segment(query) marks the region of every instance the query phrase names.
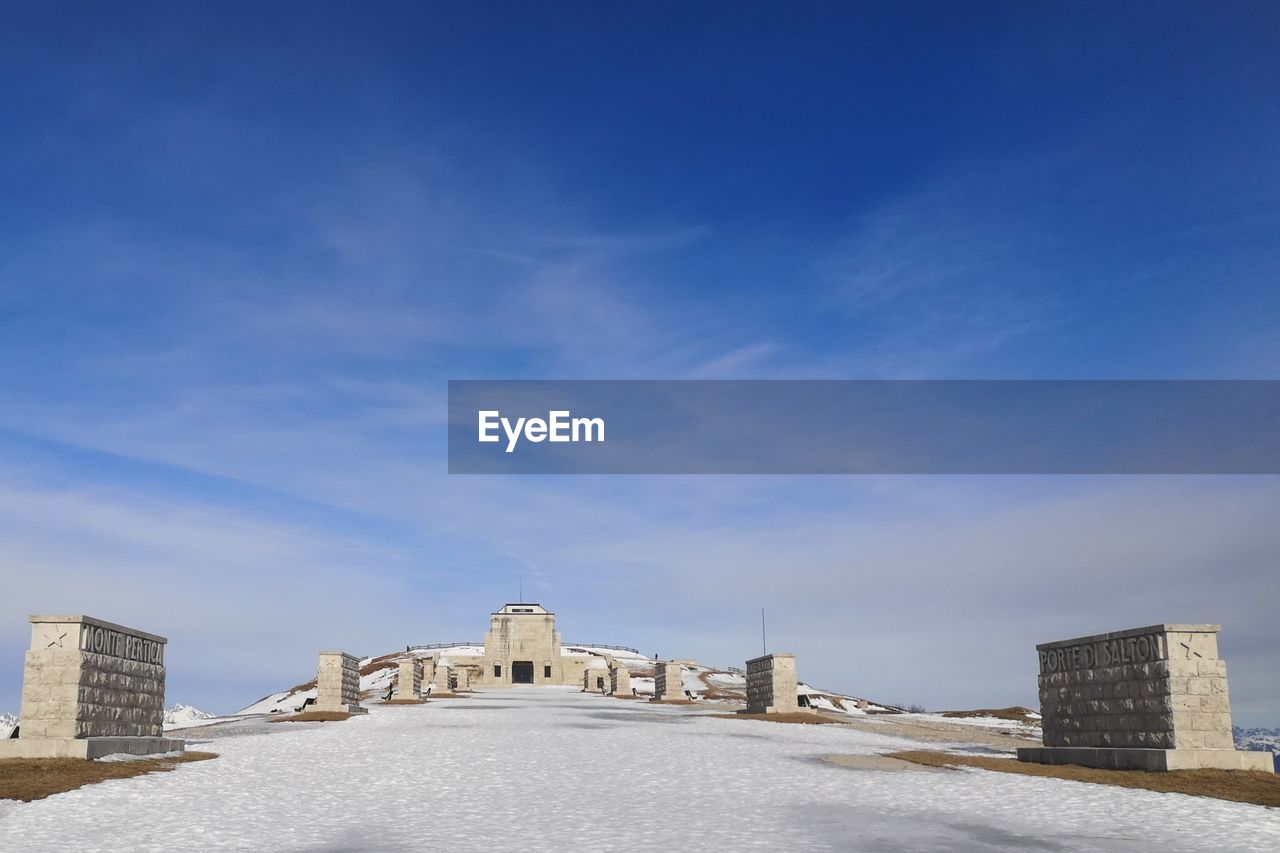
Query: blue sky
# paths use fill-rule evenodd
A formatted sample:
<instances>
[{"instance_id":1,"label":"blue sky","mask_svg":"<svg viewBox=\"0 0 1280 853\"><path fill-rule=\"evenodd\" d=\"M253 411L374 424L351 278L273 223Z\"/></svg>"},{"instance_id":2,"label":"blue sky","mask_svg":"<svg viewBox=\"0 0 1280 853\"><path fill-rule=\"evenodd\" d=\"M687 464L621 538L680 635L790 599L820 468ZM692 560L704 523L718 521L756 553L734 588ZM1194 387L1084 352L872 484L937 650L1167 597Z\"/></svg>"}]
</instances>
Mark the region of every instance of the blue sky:
<instances>
[{"instance_id":1,"label":"blue sky","mask_svg":"<svg viewBox=\"0 0 1280 853\"><path fill-rule=\"evenodd\" d=\"M803 678L880 699L944 707L1034 702L1034 642L1160 621L1221 621L1237 721L1280 724L1274 601L1280 487L1270 478L451 478L445 475L445 380L455 378L1275 378L1280 370L1280 100L1280 15L1268 4L805 4L712 4L454 6L419 4L25 6L8 8L0 37L0 645L0 710L16 711L27 612L86 612L171 636L169 697L226 712L307 676L319 647L378 653L409 643L481 638L489 611L524 588L559 613L565 637L735 664L753 652L759 604L772 606L773 637L799 654Z\"/></svg>"}]
</instances>

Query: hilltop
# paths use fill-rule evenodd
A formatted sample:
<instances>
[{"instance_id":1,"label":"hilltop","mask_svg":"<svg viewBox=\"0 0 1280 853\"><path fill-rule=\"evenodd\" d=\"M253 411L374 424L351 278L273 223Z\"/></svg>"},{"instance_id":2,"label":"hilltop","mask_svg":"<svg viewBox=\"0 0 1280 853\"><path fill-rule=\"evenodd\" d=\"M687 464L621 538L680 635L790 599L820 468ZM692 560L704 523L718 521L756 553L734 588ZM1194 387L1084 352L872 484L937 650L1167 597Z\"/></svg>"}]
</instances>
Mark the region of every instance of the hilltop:
<instances>
[{"instance_id":1,"label":"hilltop","mask_svg":"<svg viewBox=\"0 0 1280 853\"><path fill-rule=\"evenodd\" d=\"M406 659L435 657L447 664L454 658L473 658L483 653L482 646L459 645L440 648L421 648L362 659L360 689L364 699L376 700L384 696L395 681L399 663ZM713 704L736 705L745 703L745 673L738 668L710 666L690 660L681 662L685 696L694 701ZM561 647L563 656L596 658L602 668L607 658L625 667L630 675L634 695L642 697L652 696L654 691L653 661L634 651L625 649L572 645L565 645ZM884 703L800 684L798 692L804 703L821 710L853 716L903 713L903 709ZM235 716L295 712L316 695L315 679L262 698L237 712Z\"/></svg>"}]
</instances>

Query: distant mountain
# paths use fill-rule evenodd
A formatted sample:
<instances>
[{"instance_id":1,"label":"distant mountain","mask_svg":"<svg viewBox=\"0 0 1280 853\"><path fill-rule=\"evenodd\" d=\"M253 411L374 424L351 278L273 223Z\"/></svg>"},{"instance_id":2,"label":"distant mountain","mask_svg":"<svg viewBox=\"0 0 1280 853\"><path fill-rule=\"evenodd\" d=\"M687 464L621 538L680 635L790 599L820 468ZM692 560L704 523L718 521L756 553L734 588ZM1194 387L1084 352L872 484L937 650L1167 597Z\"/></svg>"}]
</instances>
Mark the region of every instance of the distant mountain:
<instances>
[{"instance_id":1,"label":"distant mountain","mask_svg":"<svg viewBox=\"0 0 1280 853\"><path fill-rule=\"evenodd\" d=\"M0 739L8 739L14 728L18 724L18 719L15 715L7 714L0 714Z\"/></svg>"},{"instance_id":2,"label":"distant mountain","mask_svg":"<svg viewBox=\"0 0 1280 853\"><path fill-rule=\"evenodd\" d=\"M1233 727L1233 731L1236 747L1241 750L1258 751L1264 751L1274 753L1280 753L1280 728L1249 728Z\"/></svg>"},{"instance_id":3,"label":"distant mountain","mask_svg":"<svg viewBox=\"0 0 1280 853\"><path fill-rule=\"evenodd\" d=\"M202 720L215 719L215 715L190 706L179 703L167 710L164 716L164 724L165 728L179 727Z\"/></svg>"}]
</instances>

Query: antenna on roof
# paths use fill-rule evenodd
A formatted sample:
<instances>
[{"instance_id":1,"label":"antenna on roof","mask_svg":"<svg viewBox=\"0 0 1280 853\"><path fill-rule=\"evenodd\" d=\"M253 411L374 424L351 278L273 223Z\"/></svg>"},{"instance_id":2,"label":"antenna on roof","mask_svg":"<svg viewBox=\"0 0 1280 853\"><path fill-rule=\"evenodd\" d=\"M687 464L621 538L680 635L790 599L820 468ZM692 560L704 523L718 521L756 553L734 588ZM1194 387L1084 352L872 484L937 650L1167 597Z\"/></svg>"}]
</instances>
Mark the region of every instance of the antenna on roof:
<instances>
[{"instance_id":1,"label":"antenna on roof","mask_svg":"<svg viewBox=\"0 0 1280 853\"><path fill-rule=\"evenodd\" d=\"M523 581L522 576L519 581L519 594L518 601L522 603L524 602L523 595Z\"/></svg>"},{"instance_id":2,"label":"antenna on roof","mask_svg":"<svg viewBox=\"0 0 1280 853\"><path fill-rule=\"evenodd\" d=\"M765 618L765 610L762 606L761 611L762 646L762 655L767 655L767 640Z\"/></svg>"}]
</instances>

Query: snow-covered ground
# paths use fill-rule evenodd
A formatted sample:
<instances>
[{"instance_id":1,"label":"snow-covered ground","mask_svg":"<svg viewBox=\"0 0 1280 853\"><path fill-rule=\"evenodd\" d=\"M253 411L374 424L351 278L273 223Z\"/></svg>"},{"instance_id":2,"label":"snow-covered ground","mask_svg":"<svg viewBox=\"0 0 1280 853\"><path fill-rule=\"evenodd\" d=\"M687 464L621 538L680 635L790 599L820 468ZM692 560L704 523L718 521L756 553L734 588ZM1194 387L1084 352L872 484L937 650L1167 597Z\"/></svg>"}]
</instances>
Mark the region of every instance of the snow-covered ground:
<instances>
[{"instance_id":1,"label":"snow-covered ground","mask_svg":"<svg viewBox=\"0 0 1280 853\"><path fill-rule=\"evenodd\" d=\"M372 706L370 714L340 723L260 725L207 743L223 757L161 774L112 781L27 804L0 803L0 850L46 851L169 850L631 850L650 847L689 850L750 849L830 850L1273 851L1280 848L1280 811L1207 799L980 771L894 772L837 768L819 760L828 754L867 754L911 746L911 742L844 726L810 726L711 718L693 706L657 706L553 688L523 688L416 706Z\"/></svg>"}]
</instances>

